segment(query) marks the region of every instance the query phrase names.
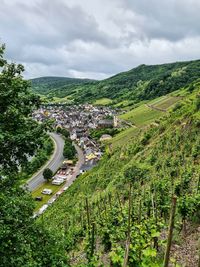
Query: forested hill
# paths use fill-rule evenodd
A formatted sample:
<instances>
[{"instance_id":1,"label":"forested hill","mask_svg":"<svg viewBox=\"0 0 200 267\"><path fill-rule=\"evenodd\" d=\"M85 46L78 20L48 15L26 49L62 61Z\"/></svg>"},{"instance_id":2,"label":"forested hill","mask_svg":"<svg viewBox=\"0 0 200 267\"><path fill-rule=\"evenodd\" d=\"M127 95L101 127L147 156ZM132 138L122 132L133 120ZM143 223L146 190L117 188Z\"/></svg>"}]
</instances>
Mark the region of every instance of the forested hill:
<instances>
[{"instance_id":1,"label":"forested hill","mask_svg":"<svg viewBox=\"0 0 200 267\"><path fill-rule=\"evenodd\" d=\"M127 100L132 101L133 104L142 100L152 99L159 96L164 95L188 85L200 77L200 60L194 61L180 62L158 65L141 65L129 71L120 73L110 78L101 81L97 81L70 79L64 78L57 81L55 77L55 82L51 81L43 83L44 78L33 80L33 89L42 94L49 94L49 96L63 97L67 96L77 102L93 102L98 99L106 98L111 99L115 104Z\"/></svg>"},{"instance_id":2,"label":"forested hill","mask_svg":"<svg viewBox=\"0 0 200 267\"><path fill-rule=\"evenodd\" d=\"M108 79L99 82L91 86L87 86L87 89L78 92L76 98L80 101L86 101L103 98L108 98L118 102L125 100L130 100L138 102L138 101L146 99L152 99L158 96L164 95L181 88L189 84L193 81L200 77L200 60L195 61L181 62L168 64L156 65L141 65L131 70L126 72L120 73Z\"/></svg>"},{"instance_id":3,"label":"forested hill","mask_svg":"<svg viewBox=\"0 0 200 267\"><path fill-rule=\"evenodd\" d=\"M51 94L59 95L60 90L65 92L65 94L71 93L75 85L85 84L91 81L92 83L92 80L86 79L82 79L74 78L62 77L49 76L45 77L42 77L36 78L29 80L31 81L32 89L37 93L44 95Z\"/></svg>"}]
</instances>

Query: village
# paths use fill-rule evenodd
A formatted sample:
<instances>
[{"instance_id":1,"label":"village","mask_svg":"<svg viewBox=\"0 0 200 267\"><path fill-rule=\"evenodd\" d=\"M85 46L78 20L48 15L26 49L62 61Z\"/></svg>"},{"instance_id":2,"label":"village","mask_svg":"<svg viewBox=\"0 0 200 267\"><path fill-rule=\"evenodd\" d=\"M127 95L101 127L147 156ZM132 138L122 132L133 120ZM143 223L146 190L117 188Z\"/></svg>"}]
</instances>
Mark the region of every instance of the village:
<instances>
[{"instance_id":1,"label":"village","mask_svg":"<svg viewBox=\"0 0 200 267\"><path fill-rule=\"evenodd\" d=\"M109 128L115 128L119 127L117 117L117 111L113 110L109 107L99 106L94 106L90 104L85 104L81 105L72 106L58 105L44 105L34 112L32 116L36 120L41 123L50 120L54 129L66 129L69 133L70 138L79 153L77 154L78 162L74 167L73 161L65 158L52 179L52 185L62 186L60 190L54 195L50 197L52 193L51 189L45 188L41 193L44 195L49 195L49 201L39 210L39 214L42 214L48 206L52 204L59 195L62 194L77 177L94 167L100 159L103 153L101 150L101 142L112 138L113 137L107 134L102 134L99 139L92 138L90 134L91 130L101 130ZM42 199L41 195L35 199L38 200Z\"/></svg>"},{"instance_id":2,"label":"village","mask_svg":"<svg viewBox=\"0 0 200 267\"><path fill-rule=\"evenodd\" d=\"M102 154L99 143L95 140L90 137L90 129L97 129L118 127L117 117L116 116L117 112L108 107L99 106L94 106L90 104L83 104L85 105L62 106L53 106L49 105L47 106L43 106L38 110L33 113L33 117L39 122L43 122L46 120L52 120L54 128L64 128L69 131L71 140L77 143L79 147L83 150L85 159L85 165L81 169L82 172L90 168L95 165L100 158ZM112 137L108 135L102 135L99 141L103 141Z\"/></svg>"}]
</instances>

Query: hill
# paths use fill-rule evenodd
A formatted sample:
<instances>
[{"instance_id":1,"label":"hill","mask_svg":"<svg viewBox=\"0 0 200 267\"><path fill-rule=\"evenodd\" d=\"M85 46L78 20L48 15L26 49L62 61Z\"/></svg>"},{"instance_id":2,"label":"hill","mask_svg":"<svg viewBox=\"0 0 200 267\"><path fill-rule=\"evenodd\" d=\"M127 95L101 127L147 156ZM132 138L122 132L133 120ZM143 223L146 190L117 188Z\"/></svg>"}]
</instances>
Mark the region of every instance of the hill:
<instances>
[{"instance_id":1,"label":"hill","mask_svg":"<svg viewBox=\"0 0 200 267\"><path fill-rule=\"evenodd\" d=\"M76 100L81 101L93 101L97 99L105 98L113 100L113 104L119 103L123 103L124 100L128 100L125 106L133 104L139 101L152 99L169 93L179 89L189 84L199 78L200 74L200 60L195 61L181 62L168 64L156 65L149 66L145 65L141 65L127 72L120 73L110 78L89 86L82 91L78 91L79 95L75 96Z\"/></svg>"},{"instance_id":2,"label":"hill","mask_svg":"<svg viewBox=\"0 0 200 267\"><path fill-rule=\"evenodd\" d=\"M150 105L163 109L172 108L157 118L156 123L152 123L152 116L143 119L138 117L139 113L143 114L146 110L143 104L136 109L135 114L132 110L134 121L137 117L137 129L134 133L134 139L129 129L120 133L118 139L111 140L105 150L105 154L98 166L78 178L70 188L46 211L41 219L46 228L56 233L65 244L71 266L122 266L125 255L125 248L129 247L128 259L130 266L163 266L164 251L166 246L167 231L171 210L171 196L176 196L177 202L171 260L182 266L197 266L198 243L199 233L197 229L200 223L200 186L199 167L200 159L199 155L200 143L200 83L196 82L186 86L182 92L184 96L177 104L173 105L174 101L173 97L155 99ZM113 146L112 143L122 139L127 141L117 146Z\"/></svg>"},{"instance_id":3,"label":"hill","mask_svg":"<svg viewBox=\"0 0 200 267\"><path fill-rule=\"evenodd\" d=\"M50 95L56 96L63 97L69 94L73 93L73 89L76 88L77 85L83 84L87 84L88 82L92 82L92 80L86 79L71 78L65 77L57 77L51 76L49 77L43 77L31 79L32 90L37 93L43 95L47 95L52 96ZM65 94L63 96L62 93L64 90Z\"/></svg>"},{"instance_id":4,"label":"hill","mask_svg":"<svg viewBox=\"0 0 200 267\"><path fill-rule=\"evenodd\" d=\"M51 97L67 97L74 100L76 102L89 102L103 104L116 105L120 107L132 106L141 101L153 99L157 97L162 96L174 91L178 90L196 80L200 77L200 60L194 61L180 62L158 65L141 65L129 71L120 73L110 78L100 81L76 80L72 79L72 84L70 80L63 79L55 86L48 83L44 90L34 84L33 89L38 92L47 94ZM50 93L48 90L51 86Z\"/></svg>"}]
</instances>

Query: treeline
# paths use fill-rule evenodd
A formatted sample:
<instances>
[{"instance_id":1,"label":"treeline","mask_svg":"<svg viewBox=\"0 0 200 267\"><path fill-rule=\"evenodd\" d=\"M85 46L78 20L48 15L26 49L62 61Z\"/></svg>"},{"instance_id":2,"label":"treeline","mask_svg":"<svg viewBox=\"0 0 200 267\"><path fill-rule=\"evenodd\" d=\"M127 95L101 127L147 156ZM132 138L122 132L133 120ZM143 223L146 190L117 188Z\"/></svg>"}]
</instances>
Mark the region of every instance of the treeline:
<instances>
[{"instance_id":1,"label":"treeline","mask_svg":"<svg viewBox=\"0 0 200 267\"><path fill-rule=\"evenodd\" d=\"M35 205L30 193L26 191L22 185L19 165L26 169L28 159L43 149L48 153L52 150L51 144L47 142L44 149L44 142L46 125L40 124L33 120L31 115L33 111L39 107L40 103L39 98L30 92L29 83L22 78L24 68L21 64L9 63L4 57L5 46L0 44L0 142L0 216L0 267L33 267L50 266L55 267L68 266L63 241L58 242L56 235L44 228L44 224L36 221L33 217ZM35 170L46 156L40 155L40 162L28 168L29 173Z\"/></svg>"},{"instance_id":2,"label":"treeline","mask_svg":"<svg viewBox=\"0 0 200 267\"><path fill-rule=\"evenodd\" d=\"M35 156L25 165L22 168L22 170L20 174L21 179L27 179L29 178L42 167L49 158L53 152L54 147L53 142L50 137L46 134L45 134L42 139L42 147L37 151Z\"/></svg>"},{"instance_id":3,"label":"treeline","mask_svg":"<svg viewBox=\"0 0 200 267\"><path fill-rule=\"evenodd\" d=\"M66 96L66 93L72 94L78 85L82 84L86 84L90 82L90 80L88 79L68 78L66 77L39 77L41 78L30 79L33 91L40 94L45 95L55 96L62 97ZM63 96L62 92L66 92L65 93Z\"/></svg>"},{"instance_id":4,"label":"treeline","mask_svg":"<svg viewBox=\"0 0 200 267\"><path fill-rule=\"evenodd\" d=\"M63 151L63 155L66 159L71 160L76 160L76 150L71 139L70 140L70 135L69 130L68 132L65 128L57 127L57 133L59 133L63 135L65 142Z\"/></svg>"},{"instance_id":5,"label":"treeline","mask_svg":"<svg viewBox=\"0 0 200 267\"><path fill-rule=\"evenodd\" d=\"M200 62L198 59L197 61L181 62L173 63L169 64L155 65L150 66L146 65L141 65L127 72L124 72L110 78L89 86L85 87L85 89L79 91L77 96L77 98L75 94L75 99L80 102L91 101L105 97L114 100L114 103L120 102L123 100L129 100L136 103L142 100L147 100L155 98L169 93L188 85L192 82L198 79L200 74Z\"/></svg>"},{"instance_id":6,"label":"treeline","mask_svg":"<svg viewBox=\"0 0 200 267\"><path fill-rule=\"evenodd\" d=\"M200 74L200 60L196 60L197 61L180 62L158 65L141 65L129 71L120 73L108 79L101 81L88 81L78 84L68 84L60 86L59 83L57 90L50 90L49 95L50 96L62 97L69 96L71 100L82 103L85 102L92 102L97 99L108 98L113 100L112 104L115 104L124 100L128 100L132 105L143 100L149 100L169 93L179 89L188 85L199 78ZM40 79L37 84L40 88ZM41 86L43 86L42 81Z\"/></svg>"}]
</instances>

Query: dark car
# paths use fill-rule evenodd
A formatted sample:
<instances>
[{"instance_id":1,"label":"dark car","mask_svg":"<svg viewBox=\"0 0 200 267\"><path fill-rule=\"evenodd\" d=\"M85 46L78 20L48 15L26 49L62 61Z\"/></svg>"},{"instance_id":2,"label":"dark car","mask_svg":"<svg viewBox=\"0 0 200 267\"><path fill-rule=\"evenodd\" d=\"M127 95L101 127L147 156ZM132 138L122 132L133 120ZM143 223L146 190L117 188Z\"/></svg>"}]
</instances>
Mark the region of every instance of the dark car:
<instances>
[{"instance_id":1,"label":"dark car","mask_svg":"<svg viewBox=\"0 0 200 267\"><path fill-rule=\"evenodd\" d=\"M42 201L43 197L39 196L40 197L35 197L35 201Z\"/></svg>"}]
</instances>

